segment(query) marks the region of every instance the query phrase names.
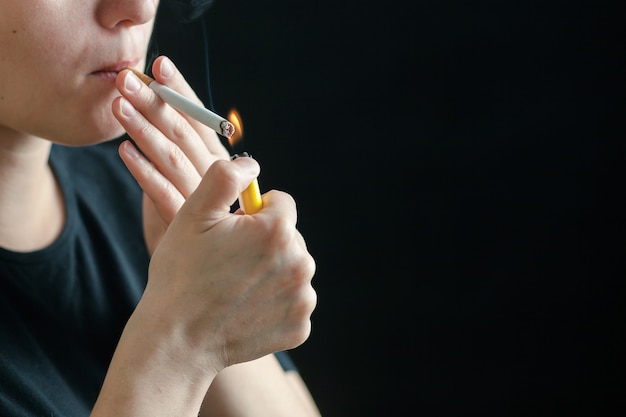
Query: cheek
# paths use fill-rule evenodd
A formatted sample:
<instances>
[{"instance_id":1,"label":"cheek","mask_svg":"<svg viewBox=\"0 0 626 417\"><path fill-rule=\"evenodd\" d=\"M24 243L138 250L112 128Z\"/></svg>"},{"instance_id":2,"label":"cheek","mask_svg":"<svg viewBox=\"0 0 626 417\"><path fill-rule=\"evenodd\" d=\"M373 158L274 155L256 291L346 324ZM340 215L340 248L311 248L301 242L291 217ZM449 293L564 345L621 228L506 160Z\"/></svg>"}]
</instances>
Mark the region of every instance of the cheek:
<instances>
[{"instance_id":1,"label":"cheek","mask_svg":"<svg viewBox=\"0 0 626 417\"><path fill-rule=\"evenodd\" d=\"M12 101L17 101L19 96L24 96L28 99L37 99L37 82L49 79L49 74L54 71L55 62L64 62L64 52L69 48L66 37L62 33L48 29L45 24L37 25L27 22L15 21L7 24L8 30L0 29L0 91Z\"/></svg>"},{"instance_id":2,"label":"cheek","mask_svg":"<svg viewBox=\"0 0 626 417\"><path fill-rule=\"evenodd\" d=\"M76 2L52 0L25 0L6 13L2 10L0 15L0 126L46 138L57 142L73 144L96 142L118 136L124 132L111 111L111 102L118 93L103 87L95 87L82 76L92 63L97 61L102 48L130 48L136 52L146 52L154 22L131 28L123 37L108 37L102 33L90 14L87 6L76 6ZM28 5L36 3L36 7L29 9Z\"/></svg>"},{"instance_id":3,"label":"cheek","mask_svg":"<svg viewBox=\"0 0 626 417\"><path fill-rule=\"evenodd\" d=\"M14 130L23 131L27 125L26 120L36 120L38 116L35 109L42 99L44 95L37 95L36 83L32 82L32 77L16 65L11 65L5 61L0 68L0 125Z\"/></svg>"},{"instance_id":4,"label":"cheek","mask_svg":"<svg viewBox=\"0 0 626 417\"><path fill-rule=\"evenodd\" d=\"M46 76L56 68L72 64L75 60L74 56L93 34L94 24L89 5L80 5L84 2L73 2L54 0L22 0L14 6L7 17L0 20L1 26L0 43L2 37L9 44L7 49L2 48L2 61L8 61L9 68L13 70L28 71L30 77ZM11 28L7 31L2 30L6 27ZM4 67L4 62L0 62L0 66Z\"/></svg>"}]
</instances>

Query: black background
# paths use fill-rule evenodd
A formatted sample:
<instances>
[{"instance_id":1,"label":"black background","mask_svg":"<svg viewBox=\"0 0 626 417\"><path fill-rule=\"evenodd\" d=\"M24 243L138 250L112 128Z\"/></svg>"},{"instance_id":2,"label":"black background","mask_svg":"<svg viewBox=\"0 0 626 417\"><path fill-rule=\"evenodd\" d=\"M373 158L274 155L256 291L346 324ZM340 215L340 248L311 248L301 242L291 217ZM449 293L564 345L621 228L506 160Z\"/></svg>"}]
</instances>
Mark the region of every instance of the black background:
<instances>
[{"instance_id":1,"label":"black background","mask_svg":"<svg viewBox=\"0 0 626 417\"><path fill-rule=\"evenodd\" d=\"M608 411L623 395L624 317L625 239L624 202L624 49L620 39L624 23L616 1L352 1L320 2L217 0L203 19L207 29L212 100L217 112L224 114L236 106L246 127L243 147L261 163L260 187L286 190L294 196L299 206L299 226L318 264L314 283L319 297L310 339L291 353L325 416L610 415ZM208 103L201 21L161 30L160 52L170 55Z\"/></svg>"}]
</instances>

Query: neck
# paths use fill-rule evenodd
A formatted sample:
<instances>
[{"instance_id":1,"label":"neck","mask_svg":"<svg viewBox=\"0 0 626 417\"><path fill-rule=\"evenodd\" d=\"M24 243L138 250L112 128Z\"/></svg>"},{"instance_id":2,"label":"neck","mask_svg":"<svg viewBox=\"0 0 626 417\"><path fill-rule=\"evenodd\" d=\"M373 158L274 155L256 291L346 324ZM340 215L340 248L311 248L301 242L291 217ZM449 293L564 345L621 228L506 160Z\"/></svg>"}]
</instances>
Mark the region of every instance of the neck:
<instances>
[{"instance_id":1,"label":"neck","mask_svg":"<svg viewBox=\"0 0 626 417\"><path fill-rule=\"evenodd\" d=\"M0 126L0 247L16 251L32 251L44 248L54 242L62 230L65 222L65 210L61 192L55 177L48 163L51 143L43 139L4 131Z\"/></svg>"}]
</instances>

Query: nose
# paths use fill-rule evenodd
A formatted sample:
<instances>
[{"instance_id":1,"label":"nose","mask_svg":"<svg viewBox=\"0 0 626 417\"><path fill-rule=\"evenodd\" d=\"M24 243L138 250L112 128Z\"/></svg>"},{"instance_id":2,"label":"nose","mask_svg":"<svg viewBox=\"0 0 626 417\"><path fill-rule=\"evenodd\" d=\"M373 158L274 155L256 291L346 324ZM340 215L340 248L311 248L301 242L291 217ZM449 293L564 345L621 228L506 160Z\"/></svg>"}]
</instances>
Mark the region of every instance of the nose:
<instances>
[{"instance_id":1,"label":"nose","mask_svg":"<svg viewBox=\"0 0 626 417\"><path fill-rule=\"evenodd\" d=\"M102 26L109 29L113 29L117 27L138 25L146 23L155 17L159 0L100 0L96 9L96 19Z\"/></svg>"}]
</instances>

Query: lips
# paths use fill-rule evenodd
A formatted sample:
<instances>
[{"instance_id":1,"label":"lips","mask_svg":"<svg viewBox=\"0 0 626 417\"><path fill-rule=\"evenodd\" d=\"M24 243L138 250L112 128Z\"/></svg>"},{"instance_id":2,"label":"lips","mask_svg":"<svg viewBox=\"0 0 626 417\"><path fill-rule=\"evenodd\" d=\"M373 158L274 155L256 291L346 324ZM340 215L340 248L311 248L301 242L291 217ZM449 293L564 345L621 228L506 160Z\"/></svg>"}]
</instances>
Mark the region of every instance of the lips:
<instances>
[{"instance_id":1,"label":"lips","mask_svg":"<svg viewBox=\"0 0 626 417\"><path fill-rule=\"evenodd\" d=\"M116 62L112 64L108 64L92 72L91 75L102 78L109 79L114 79L120 71L128 67L135 67L139 63L139 59L135 59L133 60L125 60Z\"/></svg>"}]
</instances>

